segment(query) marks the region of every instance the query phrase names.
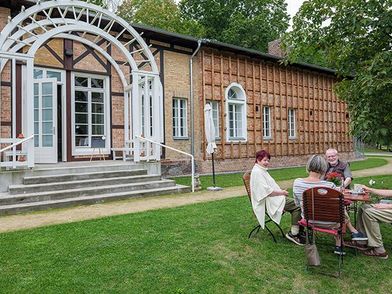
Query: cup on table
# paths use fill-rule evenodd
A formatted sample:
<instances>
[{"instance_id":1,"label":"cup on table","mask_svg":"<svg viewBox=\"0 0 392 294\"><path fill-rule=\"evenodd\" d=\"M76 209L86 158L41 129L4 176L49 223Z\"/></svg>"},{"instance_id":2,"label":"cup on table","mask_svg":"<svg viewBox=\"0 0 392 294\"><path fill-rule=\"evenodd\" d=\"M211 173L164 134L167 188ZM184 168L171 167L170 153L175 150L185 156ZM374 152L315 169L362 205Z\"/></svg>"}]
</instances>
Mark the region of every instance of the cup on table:
<instances>
[{"instance_id":1,"label":"cup on table","mask_svg":"<svg viewBox=\"0 0 392 294\"><path fill-rule=\"evenodd\" d=\"M354 187L353 192L358 193L362 193L363 191L362 185L358 184L354 184Z\"/></svg>"}]
</instances>

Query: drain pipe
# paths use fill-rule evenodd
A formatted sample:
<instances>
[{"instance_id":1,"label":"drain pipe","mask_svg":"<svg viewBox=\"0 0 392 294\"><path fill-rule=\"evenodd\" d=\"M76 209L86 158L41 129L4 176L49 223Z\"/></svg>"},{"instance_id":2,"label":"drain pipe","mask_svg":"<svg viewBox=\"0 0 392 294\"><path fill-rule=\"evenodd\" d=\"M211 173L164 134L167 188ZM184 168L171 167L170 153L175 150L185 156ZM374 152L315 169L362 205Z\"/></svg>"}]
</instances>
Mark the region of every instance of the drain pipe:
<instances>
[{"instance_id":1,"label":"drain pipe","mask_svg":"<svg viewBox=\"0 0 392 294\"><path fill-rule=\"evenodd\" d=\"M200 49L203 41L203 39L199 39L198 41L198 45L196 49L190 58L189 68L190 72L190 111L191 119L190 117L191 133L191 154L193 157L195 152L194 149L195 132L194 123L194 104L193 85L193 59Z\"/></svg>"}]
</instances>

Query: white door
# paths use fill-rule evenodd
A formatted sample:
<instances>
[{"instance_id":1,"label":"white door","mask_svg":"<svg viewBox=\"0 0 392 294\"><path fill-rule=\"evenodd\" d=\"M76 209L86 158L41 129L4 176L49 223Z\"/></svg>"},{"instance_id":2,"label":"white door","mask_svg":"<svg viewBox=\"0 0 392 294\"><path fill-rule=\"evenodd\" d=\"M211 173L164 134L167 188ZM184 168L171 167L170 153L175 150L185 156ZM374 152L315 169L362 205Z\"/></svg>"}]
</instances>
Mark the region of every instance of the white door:
<instances>
[{"instance_id":1,"label":"white door","mask_svg":"<svg viewBox=\"0 0 392 294\"><path fill-rule=\"evenodd\" d=\"M53 78L49 78L45 79L34 80L34 135L35 157L35 163L57 163L57 79Z\"/></svg>"}]
</instances>

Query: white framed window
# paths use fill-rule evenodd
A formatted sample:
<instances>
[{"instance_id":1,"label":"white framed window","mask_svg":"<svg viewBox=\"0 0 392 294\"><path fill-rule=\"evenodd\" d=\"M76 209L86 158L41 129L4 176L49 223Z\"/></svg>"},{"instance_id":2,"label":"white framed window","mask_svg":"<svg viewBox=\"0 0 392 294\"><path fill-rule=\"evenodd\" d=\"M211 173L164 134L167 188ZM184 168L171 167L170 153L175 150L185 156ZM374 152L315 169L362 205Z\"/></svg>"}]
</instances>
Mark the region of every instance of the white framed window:
<instances>
[{"instance_id":1,"label":"white framed window","mask_svg":"<svg viewBox=\"0 0 392 294\"><path fill-rule=\"evenodd\" d=\"M219 118L220 110L220 105L218 101L208 101L208 103L210 103L212 110L212 115L214 124L215 132L215 138L219 139L220 137L220 131L219 133L220 127L220 122Z\"/></svg>"},{"instance_id":2,"label":"white framed window","mask_svg":"<svg viewBox=\"0 0 392 294\"><path fill-rule=\"evenodd\" d=\"M105 140L105 147L104 152L109 152L110 133L109 112L109 81L108 77L79 73L72 73L73 84L72 97L72 123L73 127L72 131L73 155L91 154L92 145L92 141L103 139Z\"/></svg>"},{"instance_id":3,"label":"white framed window","mask_svg":"<svg viewBox=\"0 0 392 294\"><path fill-rule=\"evenodd\" d=\"M263 139L270 139L272 138L271 133L271 110L269 106L263 106L263 114L262 118L263 124Z\"/></svg>"},{"instance_id":4,"label":"white framed window","mask_svg":"<svg viewBox=\"0 0 392 294\"><path fill-rule=\"evenodd\" d=\"M173 137L176 138L186 138L188 137L187 130L187 103L186 99L180 98L173 98L172 112L173 122Z\"/></svg>"},{"instance_id":5,"label":"white framed window","mask_svg":"<svg viewBox=\"0 0 392 294\"><path fill-rule=\"evenodd\" d=\"M226 115L227 138L228 141L247 141L247 131L246 108L246 97L245 92L241 85L236 83L232 83L226 90L225 97L226 95L226 110L227 116Z\"/></svg>"},{"instance_id":6,"label":"white framed window","mask_svg":"<svg viewBox=\"0 0 392 294\"><path fill-rule=\"evenodd\" d=\"M296 137L296 116L295 109L290 108L289 110L288 108L288 131L289 139L295 139Z\"/></svg>"}]
</instances>

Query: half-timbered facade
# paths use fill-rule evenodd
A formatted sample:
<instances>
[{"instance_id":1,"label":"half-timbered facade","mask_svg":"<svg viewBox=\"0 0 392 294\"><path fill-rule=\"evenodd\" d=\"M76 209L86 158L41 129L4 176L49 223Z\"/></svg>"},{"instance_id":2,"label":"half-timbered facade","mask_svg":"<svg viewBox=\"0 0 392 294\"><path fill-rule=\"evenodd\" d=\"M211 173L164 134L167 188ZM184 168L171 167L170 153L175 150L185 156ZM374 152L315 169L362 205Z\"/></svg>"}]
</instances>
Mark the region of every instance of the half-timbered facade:
<instances>
[{"instance_id":1,"label":"half-timbered facade","mask_svg":"<svg viewBox=\"0 0 392 294\"><path fill-rule=\"evenodd\" d=\"M329 147L335 147L347 158L354 157L352 139L349 134L349 118L346 105L334 95L333 87L337 79L332 70L304 64L284 66L278 57L223 43L175 34L139 25L129 25L112 13L93 5L74 0L54 1L9 1L0 2L1 110L1 138L3 145L23 141L15 150L26 150L26 159L29 166L43 162L89 160L100 152L110 159L114 150L128 150L132 160L161 160L169 173L190 172L189 160L174 151L140 141L142 136L194 155L198 172L210 172L210 159L205 150L206 144L204 132L204 105L210 101L213 111L217 148L215 155L217 169L221 171L246 170L253 164L255 151L266 147L276 158L276 165L297 165L305 162L309 154L322 153ZM10 167L24 158L14 151L8 159Z\"/></svg>"}]
</instances>

